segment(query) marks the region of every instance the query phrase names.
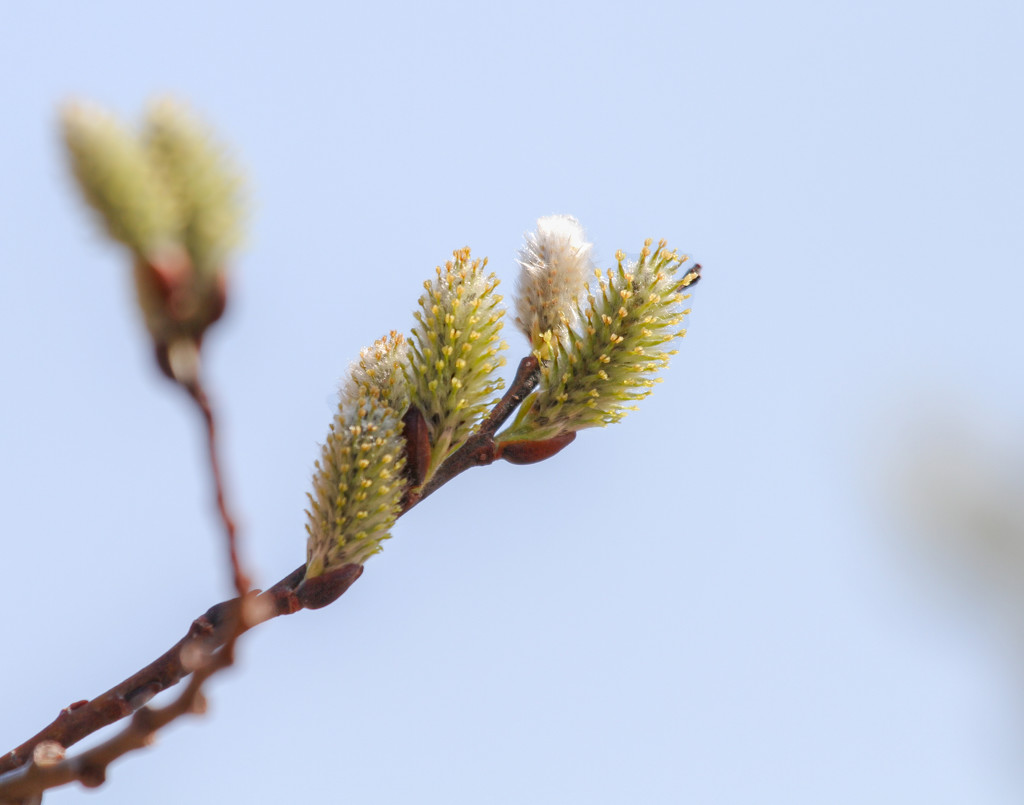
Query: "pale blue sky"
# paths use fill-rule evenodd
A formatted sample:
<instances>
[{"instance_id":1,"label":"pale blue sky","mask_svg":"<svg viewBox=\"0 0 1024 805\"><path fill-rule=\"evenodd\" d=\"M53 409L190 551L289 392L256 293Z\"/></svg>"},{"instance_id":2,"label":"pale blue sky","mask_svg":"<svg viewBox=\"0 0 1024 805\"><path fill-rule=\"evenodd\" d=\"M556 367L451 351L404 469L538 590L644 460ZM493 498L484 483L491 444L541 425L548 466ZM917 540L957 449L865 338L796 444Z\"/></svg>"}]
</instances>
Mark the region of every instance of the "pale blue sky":
<instances>
[{"instance_id":1,"label":"pale blue sky","mask_svg":"<svg viewBox=\"0 0 1024 805\"><path fill-rule=\"evenodd\" d=\"M98 694L173 644L194 616L229 593L195 417L152 367L120 252L100 237L67 181L53 123L61 100L85 96L134 117L151 94L169 90L192 102L236 149L254 188L250 239L237 263L230 312L208 339L208 373L225 420L226 462L251 564L265 586L304 560L303 499L339 378L360 347L392 328L408 330L422 281L457 246L488 256L511 294L515 251L537 216L566 211L582 220L602 262L660 236L696 256L707 268L681 352L653 397L619 426L585 433L559 457L536 467L496 466L464 476L408 516L353 590L331 608L269 623L245 640L238 667L212 685L210 717L176 725L156 746L113 767L102 802L597 803L1020 803L1024 698L998 628L981 628L914 565L876 504L889 458L878 425L916 395L961 398L1020 420L1024 399L1020 370L1024 6L1010 2L637 2L625 3L63 3L5 4L0 23L3 179L0 185L0 446L4 539L0 752L20 742L72 701ZM69 804L96 796L69 787L46 801ZM511 364L527 346L509 330Z\"/></svg>"}]
</instances>

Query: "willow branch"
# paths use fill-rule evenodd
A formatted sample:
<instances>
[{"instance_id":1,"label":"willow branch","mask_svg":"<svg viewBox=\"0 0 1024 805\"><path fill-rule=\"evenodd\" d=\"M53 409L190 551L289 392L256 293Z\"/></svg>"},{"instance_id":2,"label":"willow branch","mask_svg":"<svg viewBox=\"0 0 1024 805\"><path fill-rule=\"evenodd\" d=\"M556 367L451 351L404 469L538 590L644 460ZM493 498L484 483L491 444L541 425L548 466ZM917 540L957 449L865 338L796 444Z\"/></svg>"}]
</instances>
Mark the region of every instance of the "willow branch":
<instances>
[{"instance_id":1,"label":"willow branch","mask_svg":"<svg viewBox=\"0 0 1024 805\"><path fill-rule=\"evenodd\" d=\"M0 800L8 795L9 773L26 765L32 760L33 750L44 742L54 742L67 748L93 733L141 710L153 696L175 685L192 672L182 660L200 648L211 652L227 644L232 633L231 622L239 624L239 635L261 623L276 617L328 605L341 596L362 573L362 566L351 565L304 582L305 568L303 564L254 599L255 605L246 619L234 619L240 599L236 598L215 605L193 621L184 637L157 659L94 699L76 702L61 711L55 719L34 736L0 758ZM412 499L407 500L402 513L467 469L491 463L495 458L493 436L537 384L538 364L535 357L529 356L521 361L513 382L474 435L439 468L433 479ZM208 416L208 403L202 413L208 424L208 441L213 455L216 432ZM217 465L213 464L215 481L218 485L218 505L226 515ZM233 571L244 577L233 560ZM237 547L230 554L237 557Z\"/></svg>"},{"instance_id":2,"label":"willow branch","mask_svg":"<svg viewBox=\"0 0 1024 805\"><path fill-rule=\"evenodd\" d=\"M175 700L163 708L144 707L138 710L127 725L110 739L72 758L63 758L64 746L55 742L44 742L34 749L32 763L10 773L0 780L0 802L40 801L41 792L76 781L92 789L105 783L108 765L130 752L151 745L158 731L184 714L205 712L205 700L201 687L212 675L233 664L236 640L245 629L246 605L231 607L231 615L227 621L229 636L227 642L218 650L196 643L180 653L181 658L193 666L191 681ZM244 602L249 605L254 601L251 597Z\"/></svg>"},{"instance_id":3,"label":"willow branch","mask_svg":"<svg viewBox=\"0 0 1024 805\"><path fill-rule=\"evenodd\" d=\"M213 606L193 621L184 637L157 659L117 685L90 701L77 702L62 710L55 720L37 734L0 759L0 773L16 768L31 759L33 748L43 741L54 741L65 747L69 747L96 731L130 715L142 707L157 694L173 686L190 673L182 660L204 646L211 651L227 643L240 599L232 599ZM301 609L293 590L304 574L305 566L298 568L273 587L257 596L252 620L242 622L246 630L266 620Z\"/></svg>"}]
</instances>

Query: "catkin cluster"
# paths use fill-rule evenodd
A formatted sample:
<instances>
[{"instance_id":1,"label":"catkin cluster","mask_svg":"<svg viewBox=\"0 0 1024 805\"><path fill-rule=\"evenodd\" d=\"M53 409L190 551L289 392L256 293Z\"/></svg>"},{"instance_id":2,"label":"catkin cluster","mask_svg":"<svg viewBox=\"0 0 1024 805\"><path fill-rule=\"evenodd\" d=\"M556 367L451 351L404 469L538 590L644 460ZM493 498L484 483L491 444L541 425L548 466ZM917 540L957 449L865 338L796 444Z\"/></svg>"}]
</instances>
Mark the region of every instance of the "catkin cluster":
<instances>
[{"instance_id":1,"label":"catkin cluster","mask_svg":"<svg viewBox=\"0 0 1024 805\"><path fill-rule=\"evenodd\" d=\"M338 407L315 468L307 513L307 578L363 562L382 548L411 488L425 485L482 425L505 382L494 372L506 362L501 334L505 314L496 276L466 248L458 250L424 285L410 336L393 331L360 352L341 388ZM528 340L533 359L523 362L515 400L532 387L508 428L494 436L491 428L472 447L476 464L503 458L518 464L543 460L572 442L577 431L618 421L650 392L674 351L670 344L683 335L689 287L700 277L699 267L665 246L647 241L637 260L629 261L619 251L616 268L596 273L596 286L588 286L593 248L575 217L556 215L541 218L519 252L515 323ZM188 109L168 100L152 105L138 134L97 108L78 104L67 107L61 122L71 167L86 200L95 210L110 236L131 250L140 305L164 371L182 383L193 379L202 334L223 310L225 267L241 229L241 179L221 148Z\"/></svg>"},{"instance_id":2,"label":"catkin cluster","mask_svg":"<svg viewBox=\"0 0 1024 805\"><path fill-rule=\"evenodd\" d=\"M500 334L504 315L495 275L485 273L486 261L472 260L468 249L461 249L424 285L410 339L394 332L362 351L342 389L340 409L317 467L311 499L308 550L310 575L366 560L389 535L404 490L415 483L424 483L479 427L503 384L493 371L505 362ZM511 425L496 437L496 455L521 463L554 454L579 430L618 421L648 394L673 352L670 342L684 335L686 289L699 277L699 267L685 268L686 258L648 240L637 261L627 262L619 252L616 269L596 273L596 288L588 288L586 274L592 248L577 221L567 215L542 218L519 255L520 275L515 322L527 337L538 360L538 389L527 397ZM393 474L405 459L402 422L423 422L429 461L418 479ZM352 463L357 450L366 450L365 467ZM378 428L369 442L364 427Z\"/></svg>"}]
</instances>

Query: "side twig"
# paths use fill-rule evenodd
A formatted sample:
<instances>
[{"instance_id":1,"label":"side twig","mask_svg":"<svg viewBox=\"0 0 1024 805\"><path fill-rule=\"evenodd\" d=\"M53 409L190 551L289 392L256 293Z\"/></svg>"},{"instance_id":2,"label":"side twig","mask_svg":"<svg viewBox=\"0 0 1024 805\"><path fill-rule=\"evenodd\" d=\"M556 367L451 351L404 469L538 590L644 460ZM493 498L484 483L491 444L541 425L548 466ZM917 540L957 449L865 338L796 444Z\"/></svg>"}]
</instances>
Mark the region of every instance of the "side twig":
<instances>
[{"instance_id":1,"label":"side twig","mask_svg":"<svg viewBox=\"0 0 1024 805\"><path fill-rule=\"evenodd\" d=\"M223 477L220 467L216 423L208 397L200 382L197 380L186 385L186 389L196 404L203 418L206 430L209 462L215 491L217 507L225 532L233 583L239 597L244 597L250 588L250 582L247 574L243 572L239 557L237 531L234 519L229 512L226 502Z\"/></svg>"}]
</instances>

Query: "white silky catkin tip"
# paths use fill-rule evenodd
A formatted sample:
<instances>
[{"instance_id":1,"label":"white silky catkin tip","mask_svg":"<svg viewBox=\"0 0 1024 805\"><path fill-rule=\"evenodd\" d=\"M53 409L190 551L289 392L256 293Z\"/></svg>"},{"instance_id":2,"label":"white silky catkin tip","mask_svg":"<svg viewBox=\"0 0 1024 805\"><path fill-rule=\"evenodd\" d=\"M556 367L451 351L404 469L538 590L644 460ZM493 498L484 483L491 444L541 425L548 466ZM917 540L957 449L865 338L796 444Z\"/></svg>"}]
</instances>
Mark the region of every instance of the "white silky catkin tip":
<instances>
[{"instance_id":1,"label":"white silky catkin tip","mask_svg":"<svg viewBox=\"0 0 1024 805\"><path fill-rule=\"evenodd\" d=\"M517 285L516 322L536 350L544 333L549 331L557 333L566 325L571 325L577 318L576 302L585 288L592 265L591 256L593 245L587 241L584 231L578 220L571 215L554 215L540 218L535 232L526 235L526 242L519 252L518 261L521 269Z\"/></svg>"}]
</instances>

